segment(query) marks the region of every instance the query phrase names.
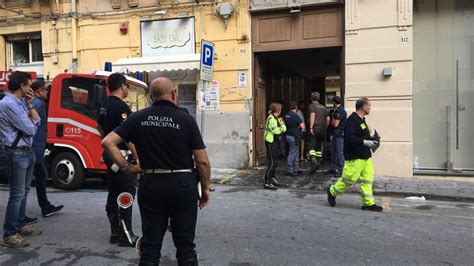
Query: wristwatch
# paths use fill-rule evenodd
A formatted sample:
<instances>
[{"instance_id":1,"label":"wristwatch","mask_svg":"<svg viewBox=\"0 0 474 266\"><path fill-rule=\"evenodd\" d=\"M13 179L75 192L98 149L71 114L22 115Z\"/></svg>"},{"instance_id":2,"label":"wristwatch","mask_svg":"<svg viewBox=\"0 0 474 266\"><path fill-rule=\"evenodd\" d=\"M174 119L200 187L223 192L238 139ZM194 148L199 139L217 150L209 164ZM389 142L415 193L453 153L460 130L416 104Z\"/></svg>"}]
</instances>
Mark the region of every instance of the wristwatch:
<instances>
[{"instance_id":1,"label":"wristwatch","mask_svg":"<svg viewBox=\"0 0 474 266\"><path fill-rule=\"evenodd\" d=\"M120 169L122 172L126 172L128 169L130 165L127 161L127 163L125 165L120 168Z\"/></svg>"},{"instance_id":2,"label":"wristwatch","mask_svg":"<svg viewBox=\"0 0 474 266\"><path fill-rule=\"evenodd\" d=\"M28 105L27 108L28 111L32 110L33 108L34 110L34 106L32 105Z\"/></svg>"}]
</instances>

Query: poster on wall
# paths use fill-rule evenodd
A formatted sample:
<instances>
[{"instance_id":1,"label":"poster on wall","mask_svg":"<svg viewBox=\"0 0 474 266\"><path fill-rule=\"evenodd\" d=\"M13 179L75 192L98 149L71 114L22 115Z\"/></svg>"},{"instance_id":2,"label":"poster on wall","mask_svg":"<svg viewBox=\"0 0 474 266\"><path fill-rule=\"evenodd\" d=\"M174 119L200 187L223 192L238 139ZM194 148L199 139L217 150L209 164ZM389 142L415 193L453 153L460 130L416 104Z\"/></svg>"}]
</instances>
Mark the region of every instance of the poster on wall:
<instances>
[{"instance_id":1,"label":"poster on wall","mask_svg":"<svg viewBox=\"0 0 474 266\"><path fill-rule=\"evenodd\" d=\"M186 54L195 53L195 37L194 18L185 18L164 20L146 21L141 22L141 38L142 56L156 56L165 55Z\"/></svg>"},{"instance_id":2,"label":"poster on wall","mask_svg":"<svg viewBox=\"0 0 474 266\"><path fill-rule=\"evenodd\" d=\"M203 82L199 82L199 93L200 91L199 100L199 104L200 110L211 111L216 111L220 109L219 82L215 80L211 82L205 82L205 88L203 88Z\"/></svg>"}]
</instances>

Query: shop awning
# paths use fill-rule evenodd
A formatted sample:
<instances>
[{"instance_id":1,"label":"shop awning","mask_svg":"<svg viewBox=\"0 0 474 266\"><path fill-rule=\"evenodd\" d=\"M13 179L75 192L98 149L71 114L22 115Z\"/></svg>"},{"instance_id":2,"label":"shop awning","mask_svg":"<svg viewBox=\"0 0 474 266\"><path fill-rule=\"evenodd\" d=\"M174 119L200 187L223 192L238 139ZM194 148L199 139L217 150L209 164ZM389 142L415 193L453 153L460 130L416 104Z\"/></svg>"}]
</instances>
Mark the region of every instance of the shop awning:
<instances>
[{"instance_id":1,"label":"shop awning","mask_svg":"<svg viewBox=\"0 0 474 266\"><path fill-rule=\"evenodd\" d=\"M191 70L200 68L200 54L183 54L179 55L175 55L153 56L142 57L124 58L118 60L112 63L112 71L117 72L121 72L126 69L131 72L143 72L162 71L185 70Z\"/></svg>"}]
</instances>

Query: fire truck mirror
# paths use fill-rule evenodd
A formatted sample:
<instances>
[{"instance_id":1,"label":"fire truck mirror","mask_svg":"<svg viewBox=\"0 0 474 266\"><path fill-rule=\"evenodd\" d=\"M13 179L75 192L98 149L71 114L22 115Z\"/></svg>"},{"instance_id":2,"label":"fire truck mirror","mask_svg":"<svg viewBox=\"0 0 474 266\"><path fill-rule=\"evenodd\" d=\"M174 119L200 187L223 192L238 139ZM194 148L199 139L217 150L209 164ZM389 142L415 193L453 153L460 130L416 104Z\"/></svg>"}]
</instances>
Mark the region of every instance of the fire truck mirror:
<instances>
[{"instance_id":1,"label":"fire truck mirror","mask_svg":"<svg viewBox=\"0 0 474 266\"><path fill-rule=\"evenodd\" d=\"M106 93L106 86L98 84L94 85L94 91L93 89L94 95L94 105L98 107L102 106L101 105L105 100L107 96Z\"/></svg>"}]
</instances>

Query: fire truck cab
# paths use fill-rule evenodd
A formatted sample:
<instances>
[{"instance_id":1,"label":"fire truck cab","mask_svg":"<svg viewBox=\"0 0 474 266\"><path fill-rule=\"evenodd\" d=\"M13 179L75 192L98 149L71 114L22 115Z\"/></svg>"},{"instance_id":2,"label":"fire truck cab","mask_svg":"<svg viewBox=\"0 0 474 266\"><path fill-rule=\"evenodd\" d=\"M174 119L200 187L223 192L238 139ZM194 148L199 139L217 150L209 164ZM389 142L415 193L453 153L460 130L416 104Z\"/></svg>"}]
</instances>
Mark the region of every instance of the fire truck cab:
<instances>
[{"instance_id":1,"label":"fire truck cab","mask_svg":"<svg viewBox=\"0 0 474 266\"><path fill-rule=\"evenodd\" d=\"M46 164L49 169L49 174L56 188L71 190L81 188L86 178L95 173L106 173L106 167L102 158L103 149L100 144L101 137L97 128L97 119L100 107L103 102L109 94L106 84L106 79L113 72L98 71L93 74L61 73L55 77L51 86L48 109ZM149 91L146 83L134 78L127 76L127 82L129 86L129 96L124 100L130 107L133 112L149 106Z\"/></svg>"}]
</instances>

